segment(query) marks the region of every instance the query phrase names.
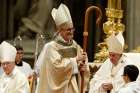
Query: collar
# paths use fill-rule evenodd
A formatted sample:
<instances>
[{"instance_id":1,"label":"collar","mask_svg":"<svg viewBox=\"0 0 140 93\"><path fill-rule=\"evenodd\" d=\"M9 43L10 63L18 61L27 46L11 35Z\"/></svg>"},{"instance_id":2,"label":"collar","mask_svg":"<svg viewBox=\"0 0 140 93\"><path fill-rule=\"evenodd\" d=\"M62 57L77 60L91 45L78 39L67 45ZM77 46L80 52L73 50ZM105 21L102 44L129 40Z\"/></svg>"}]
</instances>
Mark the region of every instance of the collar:
<instances>
[{"instance_id":1,"label":"collar","mask_svg":"<svg viewBox=\"0 0 140 93\"><path fill-rule=\"evenodd\" d=\"M125 61L125 59L126 55L122 54L121 58L119 59L118 64L120 63L124 63Z\"/></svg>"},{"instance_id":2,"label":"collar","mask_svg":"<svg viewBox=\"0 0 140 93\"><path fill-rule=\"evenodd\" d=\"M118 63L124 63L124 59L125 55L122 54L121 58L119 59Z\"/></svg>"},{"instance_id":3,"label":"collar","mask_svg":"<svg viewBox=\"0 0 140 93\"><path fill-rule=\"evenodd\" d=\"M23 66L23 62L21 60L18 65L15 61L16 66Z\"/></svg>"},{"instance_id":4,"label":"collar","mask_svg":"<svg viewBox=\"0 0 140 93\"><path fill-rule=\"evenodd\" d=\"M125 63L126 61L126 57L128 57L124 54L122 54L122 56L120 60L118 60L122 63Z\"/></svg>"},{"instance_id":5,"label":"collar","mask_svg":"<svg viewBox=\"0 0 140 93\"><path fill-rule=\"evenodd\" d=\"M134 85L140 86L140 82L136 81L131 82L127 83L126 82L125 86L136 86Z\"/></svg>"},{"instance_id":6,"label":"collar","mask_svg":"<svg viewBox=\"0 0 140 93\"><path fill-rule=\"evenodd\" d=\"M74 41L70 41L68 44L62 37L62 35L61 37L59 33L57 37L56 35L56 38L53 40L59 44L66 46L71 46L73 42Z\"/></svg>"}]
</instances>

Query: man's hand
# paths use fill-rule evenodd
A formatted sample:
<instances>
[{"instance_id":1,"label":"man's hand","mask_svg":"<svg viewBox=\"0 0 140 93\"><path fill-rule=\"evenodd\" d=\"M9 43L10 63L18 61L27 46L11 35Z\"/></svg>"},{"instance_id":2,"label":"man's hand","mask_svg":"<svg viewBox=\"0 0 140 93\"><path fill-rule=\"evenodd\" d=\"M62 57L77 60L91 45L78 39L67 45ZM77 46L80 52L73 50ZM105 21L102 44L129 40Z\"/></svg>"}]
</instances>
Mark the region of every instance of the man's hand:
<instances>
[{"instance_id":1,"label":"man's hand","mask_svg":"<svg viewBox=\"0 0 140 93\"><path fill-rule=\"evenodd\" d=\"M83 63L80 63L79 68L80 72L84 72L87 71L87 64Z\"/></svg>"},{"instance_id":2,"label":"man's hand","mask_svg":"<svg viewBox=\"0 0 140 93\"><path fill-rule=\"evenodd\" d=\"M80 73L81 72L85 72L87 69L87 64L85 64L85 61L88 59L87 54L86 52L81 51L81 54L78 54L76 58L77 63L79 66Z\"/></svg>"},{"instance_id":3,"label":"man's hand","mask_svg":"<svg viewBox=\"0 0 140 93\"><path fill-rule=\"evenodd\" d=\"M78 55L77 54L76 61L78 62L82 61L83 62L84 61L85 62L87 58L87 54L88 53L84 52L82 53Z\"/></svg>"},{"instance_id":4,"label":"man's hand","mask_svg":"<svg viewBox=\"0 0 140 93\"><path fill-rule=\"evenodd\" d=\"M28 77L28 79L33 79L31 78L37 79L38 78L38 74L37 76L36 72L32 72Z\"/></svg>"}]
</instances>

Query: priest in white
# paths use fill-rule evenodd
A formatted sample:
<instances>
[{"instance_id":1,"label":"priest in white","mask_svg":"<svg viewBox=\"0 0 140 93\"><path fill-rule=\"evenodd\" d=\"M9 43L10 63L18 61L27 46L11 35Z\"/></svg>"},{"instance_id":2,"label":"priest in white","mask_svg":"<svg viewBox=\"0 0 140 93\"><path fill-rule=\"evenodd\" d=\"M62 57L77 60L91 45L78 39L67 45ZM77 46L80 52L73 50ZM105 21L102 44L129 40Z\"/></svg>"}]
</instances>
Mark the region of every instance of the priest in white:
<instances>
[{"instance_id":1,"label":"priest in white","mask_svg":"<svg viewBox=\"0 0 140 93\"><path fill-rule=\"evenodd\" d=\"M116 35L113 34L109 37L108 37L106 41L107 41L108 48L109 52L109 58L104 62L100 68L93 77L90 82L90 86L89 93L116 93L120 88L121 87L125 84L121 75L122 75L124 69L124 65L125 66L129 64L133 64L133 61L130 59L124 54L123 53L124 43L124 39L121 32Z\"/></svg>"},{"instance_id":2,"label":"priest in white","mask_svg":"<svg viewBox=\"0 0 140 93\"><path fill-rule=\"evenodd\" d=\"M84 73L84 91L85 93L86 89L89 79L89 70L87 62L88 62L87 54L84 52L82 50L78 44L73 40L73 34L75 29L74 29L70 13L66 5L62 4L61 4L58 9L53 9L52 14L54 20L56 25L57 33L53 41L51 41L45 45L41 53L37 62L38 65L41 65L40 76L40 80L37 89L36 93L80 93L80 80L81 78L80 71L83 71ZM83 61L85 61L85 64L83 64Z\"/></svg>"},{"instance_id":3,"label":"priest in white","mask_svg":"<svg viewBox=\"0 0 140 93\"><path fill-rule=\"evenodd\" d=\"M0 49L0 57L1 65L3 69L4 73L2 75L0 79L0 93L30 93L30 90L28 81L26 77L23 73L19 71L15 65L15 59L17 51L16 51L15 47L14 47L10 44L5 41L4 40L1 44Z\"/></svg>"}]
</instances>

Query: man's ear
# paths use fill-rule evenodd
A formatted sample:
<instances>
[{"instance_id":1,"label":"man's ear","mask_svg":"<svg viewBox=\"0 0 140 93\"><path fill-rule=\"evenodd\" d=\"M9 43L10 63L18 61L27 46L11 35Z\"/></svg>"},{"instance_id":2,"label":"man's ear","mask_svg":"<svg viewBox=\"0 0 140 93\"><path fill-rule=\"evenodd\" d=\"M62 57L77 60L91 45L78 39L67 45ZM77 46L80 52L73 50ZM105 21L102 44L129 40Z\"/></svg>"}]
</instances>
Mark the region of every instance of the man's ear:
<instances>
[{"instance_id":1,"label":"man's ear","mask_svg":"<svg viewBox=\"0 0 140 93\"><path fill-rule=\"evenodd\" d=\"M126 73L125 78L127 82L130 81L129 77Z\"/></svg>"}]
</instances>

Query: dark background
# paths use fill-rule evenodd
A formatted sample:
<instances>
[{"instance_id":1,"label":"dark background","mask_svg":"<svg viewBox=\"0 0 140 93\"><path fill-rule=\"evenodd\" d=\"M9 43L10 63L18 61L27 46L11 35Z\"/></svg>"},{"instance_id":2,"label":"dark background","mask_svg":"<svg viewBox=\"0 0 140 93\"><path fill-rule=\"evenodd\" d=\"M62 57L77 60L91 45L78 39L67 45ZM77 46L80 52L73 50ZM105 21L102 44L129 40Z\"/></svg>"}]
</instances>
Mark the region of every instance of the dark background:
<instances>
[{"instance_id":1,"label":"dark background","mask_svg":"<svg viewBox=\"0 0 140 93\"><path fill-rule=\"evenodd\" d=\"M103 41L105 37L105 34L103 33L102 24L106 21L105 10L106 6L107 8L107 0L64 0L64 3L69 7L74 25L76 30L74 35L74 39L82 46L83 44L83 36L84 22L85 12L87 8L93 5L100 7L101 11L102 9L103 17L100 27L97 27L95 23L96 19L96 15L94 10L89 17L89 31L87 51L89 59L90 63L91 62L94 60L94 56L95 52L98 52L98 49L97 44ZM19 27L21 24L21 17L26 17L30 8L31 2L33 1L29 0L1 0L0 7L0 42L2 42L4 40L10 39L14 39L17 33L17 31ZM122 3L122 4L124 11L126 7L126 0ZM17 13L14 11L18 11L14 9L18 9L22 10ZM124 16L123 23L125 23L125 18Z\"/></svg>"}]
</instances>

